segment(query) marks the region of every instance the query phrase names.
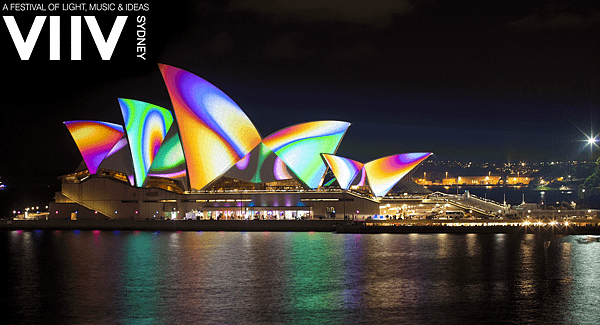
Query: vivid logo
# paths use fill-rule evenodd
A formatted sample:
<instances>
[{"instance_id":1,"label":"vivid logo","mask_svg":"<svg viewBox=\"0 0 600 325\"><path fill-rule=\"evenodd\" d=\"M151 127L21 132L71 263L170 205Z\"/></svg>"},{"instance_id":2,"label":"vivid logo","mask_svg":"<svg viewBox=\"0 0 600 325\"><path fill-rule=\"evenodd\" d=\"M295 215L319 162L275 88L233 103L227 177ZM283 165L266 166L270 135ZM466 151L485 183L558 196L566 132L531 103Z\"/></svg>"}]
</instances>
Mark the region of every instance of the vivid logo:
<instances>
[{"instance_id":1,"label":"vivid logo","mask_svg":"<svg viewBox=\"0 0 600 325\"><path fill-rule=\"evenodd\" d=\"M26 37L22 33L17 24L14 16L3 16L6 25L17 50L21 60L29 60L46 20L47 16L36 16L30 29ZM99 26L95 16L83 16L102 59L103 60L110 60L127 20L127 16L117 16L107 39L105 39ZM81 60L82 54L81 47L82 26L81 16L71 16L71 60ZM51 16L49 20L50 28L50 60L61 60L60 43L60 16Z\"/></svg>"}]
</instances>

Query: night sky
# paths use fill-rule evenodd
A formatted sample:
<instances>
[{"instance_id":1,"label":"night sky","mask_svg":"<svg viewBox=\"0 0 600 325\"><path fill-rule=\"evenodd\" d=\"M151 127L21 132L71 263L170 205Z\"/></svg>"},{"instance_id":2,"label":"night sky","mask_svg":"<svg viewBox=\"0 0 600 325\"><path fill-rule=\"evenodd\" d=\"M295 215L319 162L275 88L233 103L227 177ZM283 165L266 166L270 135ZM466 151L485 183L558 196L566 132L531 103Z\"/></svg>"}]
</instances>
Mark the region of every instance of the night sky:
<instances>
[{"instance_id":1,"label":"night sky","mask_svg":"<svg viewBox=\"0 0 600 325\"><path fill-rule=\"evenodd\" d=\"M484 1L284 1L241 0L228 2L206 2L159 4L149 3L149 11L94 13L61 12L61 61L49 61L49 24L47 20L29 61L21 61L3 20L1 32L4 79L2 110L0 175L30 171L56 176L74 171L82 158L62 121L84 119L123 123L117 97L139 99L171 109L171 103L156 63L164 63L185 69L208 80L236 101L264 137L284 127L303 122L332 119L352 122L337 154L364 162L392 154L415 151L435 152L433 159L523 161L586 159L590 151L583 149L584 132L599 131L600 6L593 1L507 1L499 3ZM106 36L118 14L128 15L128 21L110 61L102 61L85 26L82 35L83 48L82 61L70 61L70 15L95 15ZM135 59L136 18L139 14L147 17L147 61ZM14 15L24 34L28 32L35 15L56 15L48 12L3 12L3 16Z\"/></svg>"}]
</instances>

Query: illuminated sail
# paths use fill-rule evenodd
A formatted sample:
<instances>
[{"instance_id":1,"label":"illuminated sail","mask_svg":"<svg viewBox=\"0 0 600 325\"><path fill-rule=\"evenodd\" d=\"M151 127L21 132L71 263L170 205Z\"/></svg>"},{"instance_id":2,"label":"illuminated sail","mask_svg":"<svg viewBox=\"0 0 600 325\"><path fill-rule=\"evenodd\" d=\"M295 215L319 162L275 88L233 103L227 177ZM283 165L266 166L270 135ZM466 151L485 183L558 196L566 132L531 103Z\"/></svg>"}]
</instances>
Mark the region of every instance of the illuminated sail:
<instances>
[{"instance_id":1,"label":"illuminated sail","mask_svg":"<svg viewBox=\"0 0 600 325\"><path fill-rule=\"evenodd\" d=\"M245 156L260 143L261 138L257 130L249 119L233 100L217 88L205 80L189 72L167 65L159 65L172 102L180 132L181 140L187 164L187 170L191 187L195 189L203 189Z\"/></svg>"},{"instance_id":2,"label":"illuminated sail","mask_svg":"<svg viewBox=\"0 0 600 325\"><path fill-rule=\"evenodd\" d=\"M357 187L367 186L366 181L366 174L364 166L364 164L359 173L360 174L356 176L354 180L351 184L351 186L359 186Z\"/></svg>"},{"instance_id":3,"label":"illuminated sail","mask_svg":"<svg viewBox=\"0 0 600 325\"><path fill-rule=\"evenodd\" d=\"M129 182L132 186L135 186L135 180L134 176L135 174L132 162L132 157L130 149L128 145L127 137L123 136L113 147L103 160L99 166L98 170L104 169L118 172L122 173L126 175Z\"/></svg>"},{"instance_id":4,"label":"illuminated sail","mask_svg":"<svg viewBox=\"0 0 600 325\"><path fill-rule=\"evenodd\" d=\"M148 172L169 129L173 122L173 117L170 111L164 108L148 103L140 101L128 99L119 99L119 102L125 124L125 128L131 151L135 173L136 186L141 187L145 180Z\"/></svg>"},{"instance_id":5,"label":"illuminated sail","mask_svg":"<svg viewBox=\"0 0 600 325\"><path fill-rule=\"evenodd\" d=\"M187 184L187 178L185 157L181 143L178 129L176 124L173 124L169 130L162 144L157 153L148 173L148 176L168 178L181 180L184 184Z\"/></svg>"},{"instance_id":6,"label":"illuminated sail","mask_svg":"<svg viewBox=\"0 0 600 325\"><path fill-rule=\"evenodd\" d=\"M64 122L75 142L83 158L90 173L95 174L99 166L103 160L115 145L124 135L124 131L122 126L112 123L96 121L67 121Z\"/></svg>"},{"instance_id":7,"label":"illuminated sail","mask_svg":"<svg viewBox=\"0 0 600 325\"><path fill-rule=\"evenodd\" d=\"M338 121L316 121L296 125L280 130L265 138L262 142L269 148L279 157L280 157L291 170L304 184L310 188L317 188L326 170L326 166L320 155L322 153L333 154L337 149L350 123Z\"/></svg>"},{"instance_id":8,"label":"illuminated sail","mask_svg":"<svg viewBox=\"0 0 600 325\"><path fill-rule=\"evenodd\" d=\"M402 154L394 155L382 158L366 163L364 167L369 185L374 196L381 197L386 195L398 181L399 181L411 170L432 154L430 153L406 153Z\"/></svg>"},{"instance_id":9,"label":"illuminated sail","mask_svg":"<svg viewBox=\"0 0 600 325\"><path fill-rule=\"evenodd\" d=\"M224 176L242 180L254 183L262 183L293 178L285 165L280 158L273 153L268 147L261 143L247 155L235 164Z\"/></svg>"},{"instance_id":10,"label":"illuminated sail","mask_svg":"<svg viewBox=\"0 0 600 325\"><path fill-rule=\"evenodd\" d=\"M348 189L352 183L352 182L360 172L363 166L363 164L357 161L329 154L322 154L323 159L331 169L341 188L344 189Z\"/></svg>"},{"instance_id":11,"label":"illuminated sail","mask_svg":"<svg viewBox=\"0 0 600 325\"><path fill-rule=\"evenodd\" d=\"M250 120L232 99L207 81L189 72L167 65L159 65L163 77L173 105L173 112L149 103L128 99L119 99L125 126L110 123L93 121L70 121L65 123L76 143L90 172L95 175L100 168L116 172L107 174L125 181L124 174L131 184L140 187L170 184L185 190L203 190L209 188L219 177L223 176L254 183L268 183L280 180L297 179L306 187L315 189L325 180L324 175L328 167L332 170L327 179L336 180L344 190L354 185L369 186L376 197L385 196L397 182L431 154L427 153L408 153L381 158L365 164L334 155L350 124L342 121L317 121L298 124L280 130L263 139ZM174 182L153 179L149 183L148 176L170 179Z\"/></svg>"}]
</instances>

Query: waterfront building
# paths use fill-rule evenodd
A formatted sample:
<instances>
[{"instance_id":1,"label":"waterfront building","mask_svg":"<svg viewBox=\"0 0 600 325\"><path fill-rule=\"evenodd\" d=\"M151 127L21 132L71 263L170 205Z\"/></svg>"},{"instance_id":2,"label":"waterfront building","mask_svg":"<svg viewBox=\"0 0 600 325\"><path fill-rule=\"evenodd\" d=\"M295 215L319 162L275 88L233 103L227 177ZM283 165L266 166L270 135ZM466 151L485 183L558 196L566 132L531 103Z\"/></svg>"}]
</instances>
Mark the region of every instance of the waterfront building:
<instances>
[{"instance_id":1,"label":"waterfront building","mask_svg":"<svg viewBox=\"0 0 600 325\"><path fill-rule=\"evenodd\" d=\"M531 182L533 178L528 176L521 176L515 177L511 175L510 175L506 177L506 179L505 184L512 185L527 185Z\"/></svg>"},{"instance_id":2,"label":"waterfront building","mask_svg":"<svg viewBox=\"0 0 600 325\"><path fill-rule=\"evenodd\" d=\"M167 65L159 65L172 103L172 110L141 101L121 98L117 100L123 116L123 124L95 121L70 121L64 122L84 160L75 172L60 177L62 187L49 209L49 218L172 219L252 219L359 218L379 214L380 202L404 176L430 156L429 152L396 154L364 163L334 155L351 123L342 121L316 121L297 124L263 137L239 106L219 89L205 80L187 71Z\"/></svg>"},{"instance_id":3,"label":"waterfront building","mask_svg":"<svg viewBox=\"0 0 600 325\"><path fill-rule=\"evenodd\" d=\"M444 185L448 186L459 185L497 185L501 184L512 185L528 185L533 178L529 176L521 176L515 177L510 175L505 177L505 181L501 176L492 176L488 175L486 176L466 176L450 177L444 178L438 183L422 178L416 179L416 183L423 185Z\"/></svg>"}]
</instances>

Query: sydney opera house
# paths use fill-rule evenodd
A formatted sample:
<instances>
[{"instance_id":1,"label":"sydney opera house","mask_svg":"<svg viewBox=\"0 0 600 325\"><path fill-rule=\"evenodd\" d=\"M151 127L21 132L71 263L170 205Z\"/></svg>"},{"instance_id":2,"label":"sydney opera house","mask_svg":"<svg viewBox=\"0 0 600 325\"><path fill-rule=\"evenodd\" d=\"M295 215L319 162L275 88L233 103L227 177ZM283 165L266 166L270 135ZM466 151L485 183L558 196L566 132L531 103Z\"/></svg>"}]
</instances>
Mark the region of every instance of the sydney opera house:
<instances>
[{"instance_id":1,"label":"sydney opera house","mask_svg":"<svg viewBox=\"0 0 600 325\"><path fill-rule=\"evenodd\" d=\"M50 207L50 218L183 219L253 219L348 218L378 214L381 201L404 176L426 159L431 153L402 153L364 163L335 155L350 123L341 121L317 121L297 124L263 137L236 103L209 82L189 72L167 65L159 65L172 103L171 110L132 99L118 99L123 118L123 124L95 121L69 121L65 124L84 160L75 172L60 177L63 186Z\"/></svg>"}]
</instances>

